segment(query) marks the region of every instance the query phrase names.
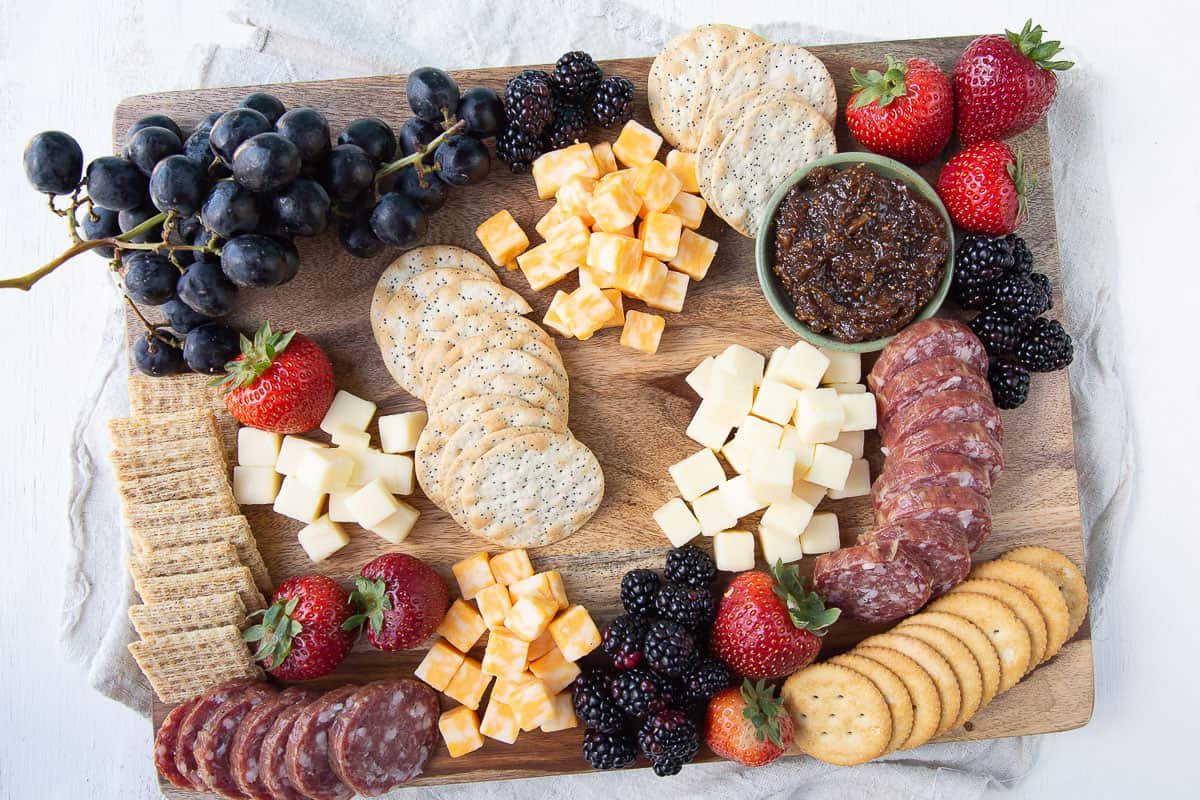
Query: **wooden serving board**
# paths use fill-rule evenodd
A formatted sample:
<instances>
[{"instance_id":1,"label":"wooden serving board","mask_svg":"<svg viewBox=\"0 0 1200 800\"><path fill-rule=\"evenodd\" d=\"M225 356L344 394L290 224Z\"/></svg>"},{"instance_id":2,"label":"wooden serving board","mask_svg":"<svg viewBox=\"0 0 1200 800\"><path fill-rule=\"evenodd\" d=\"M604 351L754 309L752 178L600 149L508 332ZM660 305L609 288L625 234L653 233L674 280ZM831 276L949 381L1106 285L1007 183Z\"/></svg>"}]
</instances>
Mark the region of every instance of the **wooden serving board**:
<instances>
[{"instance_id":1,"label":"wooden serving board","mask_svg":"<svg viewBox=\"0 0 1200 800\"><path fill-rule=\"evenodd\" d=\"M652 511L676 493L666 467L697 449L683 433L698 400L683 378L701 359L737 342L764 353L796 340L768 307L755 278L753 244L709 214L700 232L719 241L719 253L706 281L691 286L683 313L669 315L660 351L652 357L618 346L619 330L611 329L586 342L557 340L571 378L571 429L595 451L604 469L608 491L599 512L584 529L564 542L532 552L535 569L560 569L572 599L587 606L601 625L619 613L618 584L623 572L640 566L660 569L668 544L651 519ZM300 241L301 272L289 285L273 290L245 291L231 322L248 332L268 318L277 329L298 329L317 340L332 358L339 387L375 401L381 414L423 407L390 379L372 338L367 312L376 279L395 251L364 261L343 254L333 233ZM1005 415L1007 468L997 484L992 504L995 532L976 556L985 560L1018 545L1041 544L1062 550L1081 566L1084 562L1067 373L1035 375L1030 401ZM1069 730L1087 723L1093 704L1093 662L1087 623L1056 657L942 741L969 740ZM580 755L581 729L554 734L526 733L512 747L489 740L481 750L455 761L440 747L415 785L494 780L584 771L589 768ZM426 242L454 244L483 253L473 233L477 225L500 209L508 209L532 237L534 224L552 204L537 199L531 177L512 175L497 161L484 184L453 191L449 203L432 218ZM397 127L408 116L404 75L252 87L274 93L290 107L313 106L327 115L334 133L352 118L377 115ZM349 585L359 566L391 548L378 537L360 531L348 546L320 566L310 563L294 539L300 525L261 506L244 508L275 581L317 569ZM1044 120L1015 141L1040 184L1021 232L1036 256L1037 267L1060 287L1048 134ZM842 107L850 93L849 68L881 65L886 54L928 57L949 74L968 37L813 47L835 78ZM211 111L233 107L250 89L242 87L143 95L122 101L114 115L114 141L120 141L130 122L147 113L165 112L187 127ZM429 562L453 585L449 565L486 547L418 494L411 500L423 513L414 534L401 548ZM322 686L411 674L423 651L387 655L362 644ZM839 515L845 545L873 522L870 497L822 504ZM637 86L637 119L650 126L644 87L651 58L606 61L605 74L626 76ZM841 652L878 628L847 622L838 624L826 639L824 655ZM501 280L530 300L539 321L557 287L533 293L520 272L501 272ZM500 90L516 67L456 72L459 86L485 85ZM838 141L841 150L858 149L839 114ZM877 438L870 434L866 447L876 476L881 462ZM153 715L157 727L169 708L156 702ZM165 795L182 799L196 795L164 786ZM932 182L941 166L933 163L920 171ZM1055 291L1056 313L1061 313L1061 295ZM592 141L617 134L597 131ZM810 575L812 558L799 565Z\"/></svg>"}]
</instances>

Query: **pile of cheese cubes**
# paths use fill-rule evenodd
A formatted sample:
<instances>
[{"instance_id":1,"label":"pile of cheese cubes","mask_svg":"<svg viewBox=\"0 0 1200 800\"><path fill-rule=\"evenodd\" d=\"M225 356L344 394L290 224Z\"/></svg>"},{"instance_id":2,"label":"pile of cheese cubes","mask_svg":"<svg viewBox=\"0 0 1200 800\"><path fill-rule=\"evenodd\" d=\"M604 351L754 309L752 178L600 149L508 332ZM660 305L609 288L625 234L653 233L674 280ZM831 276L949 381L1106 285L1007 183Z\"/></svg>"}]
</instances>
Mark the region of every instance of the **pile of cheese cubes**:
<instances>
[{"instance_id":1,"label":"pile of cheese cubes","mask_svg":"<svg viewBox=\"0 0 1200 800\"><path fill-rule=\"evenodd\" d=\"M413 460L411 454L426 422L426 412L411 412L382 416L378 420L381 449L372 448L368 426L376 414L376 404L339 390L319 427L331 436L332 445L299 436L285 436L248 427L238 430L238 466L234 467L233 491L239 505L272 504L275 512L307 524L298 534L299 543L312 561L321 562L351 541L340 523L355 523L396 545L408 537L420 513L397 497L413 493Z\"/></svg>"},{"instance_id":2,"label":"pile of cheese cubes","mask_svg":"<svg viewBox=\"0 0 1200 800\"><path fill-rule=\"evenodd\" d=\"M621 344L648 353L656 353L666 321L662 316L624 308L623 297L638 299L656 311L681 312L690 280L701 281L706 275L718 248L715 241L697 233L707 207L699 196L694 154L671 150L664 163L655 160L663 141L657 133L631 120L611 146L606 142L591 146L581 143L540 156L531 169L540 199L556 198L556 203L535 227L545 241L531 249L529 239L507 210L501 211L482 223L475 232L497 266L519 267L534 290L546 289L575 271L580 285L574 292L557 291L542 322L565 337L587 339L603 328L622 327Z\"/></svg>"},{"instance_id":3,"label":"pile of cheese cubes","mask_svg":"<svg viewBox=\"0 0 1200 800\"><path fill-rule=\"evenodd\" d=\"M534 573L527 551L519 548L490 557L485 551L452 566L462 596L452 604L437 630L440 636L415 671L416 677L461 704L442 714L438 725L451 757L458 757L482 747L485 736L511 745L521 732L538 728L547 733L577 726L569 686L581 672L576 662L600 645L602 636L584 606L569 604L560 573L553 571ZM487 630L488 638L481 661L467 655ZM478 713L484 694L495 679L482 721Z\"/></svg>"},{"instance_id":4,"label":"pile of cheese cubes","mask_svg":"<svg viewBox=\"0 0 1200 800\"><path fill-rule=\"evenodd\" d=\"M712 536L716 565L724 571L745 571L755 566L755 537L751 532L736 529L739 519L764 509L757 532L766 563L798 561L803 555L827 552L840 548L840 533L836 514L815 511L821 500L862 496L870 493L869 463L863 458L864 432L876 426L875 399L861 382L861 363L859 354L822 350L802 341L789 348L778 347L765 365L763 355L735 344L716 357L707 357L685 380L703 398L686 432L705 448L668 468L682 496L669 500L653 516L675 548L701 534ZM730 479L716 455L718 451L736 474Z\"/></svg>"}]
</instances>

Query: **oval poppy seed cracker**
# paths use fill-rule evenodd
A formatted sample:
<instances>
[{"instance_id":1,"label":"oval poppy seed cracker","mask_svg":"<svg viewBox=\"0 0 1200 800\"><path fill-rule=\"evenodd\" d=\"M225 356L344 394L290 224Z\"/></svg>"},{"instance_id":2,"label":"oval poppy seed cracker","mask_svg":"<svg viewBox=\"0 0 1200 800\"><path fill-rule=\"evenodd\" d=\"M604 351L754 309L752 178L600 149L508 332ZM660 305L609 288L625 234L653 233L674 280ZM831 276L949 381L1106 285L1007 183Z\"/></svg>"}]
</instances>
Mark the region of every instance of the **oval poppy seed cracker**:
<instances>
[{"instance_id":1,"label":"oval poppy seed cracker","mask_svg":"<svg viewBox=\"0 0 1200 800\"><path fill-rule=\"evenodd\" d=\"M1044 658L1047 651L1048 637L1044 619L1029 596L1016 587L999 580L980 578L969 578L950 592L975 592L992 596L1009 606L1029 632L1031 644L1030 660L1027 668L1027 672L1037 666Z\"/></svg>"},{"instance_id":2,"label":"oval poppy seed cracker","mask_svg":"<svg viewBox=\"0 0 1200 800\"><path fill-rule=\"evenodd\" d=\"M944 612L924 611L901 622L897 628L902 628L911 624L918 624L941 628L959 639L970 651L979 666L982 683L982 690L981 706L985 706L991 702L999 691L1001 670L999 657L993 645L987 636L978 626L963 617Z\"/></svg>"},{"instance_id":3,"label":"oval poppy seed cracker","mask_svg":"<svg viewBox=\"0 0 1200 800\"><path fill-rule=\"evenodd\" d=\"M891 670L904 684L911 698L913 715L912 731L902 744L900 749L908 750L926 743L936 734L941 718L941 704L937 688L932 678L916 661L903 653L889 648L858 645L853 649L852 653L874 661Z\"/></svg>"},{"instance_id":4,"label":"oval poppy seed cracker","mask_svg":"<svg viewBox=\"0 0 1200 800\"><path fill-rule=\"evenodd\" d=\"M994 579L1013 585L1030 598L1043 618L1047 633L1047 644L1045 652L1037 663L1043 663L1057 654L1068 638L1070 616L1066 600L1054 581L1038 568L1019 562L1002 558L976 565L969 574L971 578Z\"/></svg>"},{"instance_id":5,"label":"oval poppy seed cracker","mask_svg":"<svg viewBox=\"0 0 1200 800\"><path fill-rule=\"evenodd\" d=\"M826 662L809 666L790 676L784 684L781 697L794 723L794 743L802 752L831 764L847 766L865 763L883 754L892 738L893 723L884 694L870 679L848 667Z\"/></svg>"},{"instance_id":6,"label":"oval poppy seed cracker","mask_svg":"<svg viewBox=\"0 0 1200 800\"><path fill-rule=\"evenodd\" d=\"M1030 660L1031 642L1028 630L1016 615L1010 606L993 596L970 591L950 593L930 603L926 610L950 613L964 618L978 626L991 641L999 657L1001 670L1000 692L1006 691L1018 682L1028 670Z\"/></svg>"},{"instance_id":7,"label":"oval poppy seed cracker","mask_svg":"<svg viewBox=\"0 0 1200 800\"><path fill-rule=\"evenodd\" d=\"M1069 611L1068 639L1076 633L1086 615L1089 603L1087 585L1082 573L1068 557L1058 551L1040 546L1024 546L1004 553L1002 558L1028 564L1042 570L1054 581L1065 598Z\"/></svg>"},{"instance_id":8,"label":"oval poppy seed cracker","mask_svg":"<svg viewBox=\"0 0 1200 800\"><path fill-rule=\"evenodd\" d=\"M448 473L458 456L488 434L511 428L532 426L557 432L566 432L566 427L562 421L522 401L514 399L513 404L486 412L460 426L446 441L439 456L439 473L444 485Z\"/></svg>"},{"instance_id":9,"label":"oval poppy seed cracker","mask_svg":"<svg viewBox=\"0 0 1200 800\"><path fill-rule=\"evenodd\" d=\"M561 356L553 342L532 336L524 332L507 328L502 328L488 335L476 335L460 341L446 353L442 361L443 369L439 370L439 376L454 367L460 361L483 350L515 350L527 353L548 364L565 382L570 380ZM529 322L526 318L512 315L511 319L520 319ZM436 385L435 379L432 385Z\"/></svg>"},{"instance_id":10,"label":"oval poppy seed cracker","mask_svg":"<svg viewBox=\"0 0 1200 800\"><path fill-rule=\"evenodd\" d=\"M822 61L805 48L791 43L771 42L763 46L750 48L723 65L720 73L710 78L713 91L707 102L707 110L717 109L748 91L774 89L789 89L810 103L827 123L834 123L837 111L837 95L833 79Z\"/></svg>"},{"instance_id":11,"label":"oval poppy seed cracker","mask_svg":"<svg viewBox=\"0 0 1200 800\"><path fill-rule=\"evenodd\" d=\"M786 89L768 89L747 92L727 102L720 108L710 107L707 117L702 120L699 143L696 152L696 169L701 195L706 198L712 195L711 173L710 164L725 138L743 119L757 113L757 108L782 100L793 100L804 102L794 91Z\"/></svg>"},{"instance_id":12,"label":"oval poppy seed cracker","mask_svg":"<svg viewBox=\"0 0 1200 800\"><path fill-rule=\"evenodd\" d=\"M428 404L431 414L438 413L457 402L468 398L495 395L519 398L539 408L543 409L566 424L568 417L568 409L553 392L532 378L506 374L496 374L488 377L466 378L460 381L449 393L431 398Z\"/></svg>"},{"instance_id":13,"label":"oval poppy seed cracker","mask_svg":"<svg viewBox=\"0 0 1200 800\"><path fill-rule=\"evenodd\" d=\"M921 640L936 650L949 664L958 682L962 700L959 713L952 727L959 727L973 717L981 707L983 694L982 680L978 664L971 652L961 641L943 629L922 624L918 622L895 629L897 633Z\"/></svg>"},{"instance_id":14,"label":"oval poppy seed cracker","mask_svg":"<svg viewBox=\"0 0 1200 800\"><path fill-rule=\"evenodd\" d=\"M709 118L716 109L710 102L717 96L724 75L731 65L743 56L757 49L769 46L771 42L755 37L738 46L728 49L713 61L704 71L691 98L688 118L692 126L688 128L688 133L694 132L695 141L684 142L691 145L689 149L698 151Z\"/></svg>"},{"instance_id":15,"label":"oval poppy seed cracker","mask_svg":"<svg viewBox=\"0 0 1200 800\"><path fill-rule=\"evenodd\" d=\"M373 294L370 312L371 327L382 350L383 344L378 340L385 307L399 289L416 275L424 271L441 268L453 268L466 269L493 280L498 280L494 271L482 258L464 248L448 245L427 245L406 251L393 261L380 275Z\"/></svg>"},{"instance_id":16,"label":"oval poppy seed cracker","mask_svg":"<svg viewBox=\"0 0 1200 800\"><path fill-rule=\"evenodd\" d=\"M416 368L416 376L422 387L432 388L448 368L461 358L483 349L522 349L548 362L566 378L567 374L559 352L549 335L533 321L517 314L496 314L484 313L461 319L454 324L444 339L430 346Z\"/></svg>"},{"instance_id":17,"label":"oval poppy seed cracker","mask_svg":"<svg viewBox=\"0 0 1200 800\"><path fill-rule=\"evenodd\" d=\"M902 633L889 632L868 637L861 644L866 646L891 648L908 656L917 662L933 679L941 702L941 714L938 728L934 736L939 735L951 729L958 718L962 705L962 692L956 676L950 665L943 656L925 642Z\"/></svg>"},{"instance_id":18,"label":"oval poppy seed cracker","mask_svg":"<svg viewBox=\"0 0 1200 800\"><path fill-rule=\"evenodd\" d=\"M885 752L897 751L906 742L914 727L914 707L912 697L904 683L893 671L882 664L864 656L849 652L830 659L829 663L847 667L863 675L873 682L883 695L892 717L892 734Z\"/></svg>"},{"instance_id":19,"label":"oval poppy seed cracker","mask_svg":"<svg viewBox=\"0 0 1200 800\"><path fill-rule=\"evenodd\" d=\"M462 359L442 376L429 394L430 399L449 394L457 387L473 380L483 380L502 375L508 375L530 378L551 392L563 408L569 405L568 382L543 360L519 350L489 349L479 351Z\"/></svg>"},{"instance_id":20,"label":"oval poppy seed cracker","mask_svg":"<svg viewBox=\"0 0 1200 800\"><path fill-rule=\"evenodd\" d=\"M476 462L485 456L487 452L509 440L532 433L551 430L549 424L552 418L540 411L544 418L539 420L530 416L529 420L532 424L505 428L484 433L468 443L455 459L448 465L443 461L442 472L442 494L446 501L448 513L463 527L469 527L469 522L461 500L461 493L467 477ZM471 422L459 429L461 433L468 428L475 428Z\"/></svg>"}]
</instances>

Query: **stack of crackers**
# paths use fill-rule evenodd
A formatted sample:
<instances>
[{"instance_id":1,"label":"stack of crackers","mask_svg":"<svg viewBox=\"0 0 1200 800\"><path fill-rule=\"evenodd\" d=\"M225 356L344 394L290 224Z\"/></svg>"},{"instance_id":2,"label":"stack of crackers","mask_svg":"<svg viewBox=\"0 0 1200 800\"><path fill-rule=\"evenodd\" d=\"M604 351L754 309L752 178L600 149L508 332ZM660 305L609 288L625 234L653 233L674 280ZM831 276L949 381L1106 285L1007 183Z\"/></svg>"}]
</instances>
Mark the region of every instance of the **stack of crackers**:
<instances>
[{"instance_id":1,"label":"stack of crackers","mask_svg":"<svg viewBox=\"0 0 1200 800\"><path fill-rule=\"evenodd\" d=\"M790 175L813 160L837 152L833 127L837 111L837 96L833 80L823 63L808 50L794 44L771 42L747 30L727 25L703 25L672 39L655 59L648 77L648 101L653 120L666 141L681 150L695 153L699 191L711 209L732 227L750 238L756 235L768 200Z\"/></svg>"},{"instance_id":2,"label":"stack of crackers","mask_svg":"<svg viewBox=\"0 0 1200 800\"><path fill-rule=\"evenodd\" d=\"M129 384L134 416L109 421L114 450L110 453L132 548L128 567L143 604L131 607L128 613L139 638L129 649L162 702L180 702L219 682L241 677L257 677L261 675L240 635L247 615L266 606L263 593L271 588L270 578L247 522L233 496L225 453L228 447L228 434L214 410L207 377L198 375L166 378L131 377Z\"/></svg>"},{"instance_id":3,"label":"stack of crackers","mask_svg":"<svg viewBox=\"0 0 1200 800\"><path fill-rule=\"evenodd\" d=\"M996 560L977 565L966 580L888 632L869 637L848 652L794 673L785 684L782 697L795 723L795 746L801 751L834 765L861 764L896 750L911 749L964 724L999 694L1008 690L1039 665L1054 657L1081 625L1088 608L1087 588L1081 571L1062 553L1038 545L1012 549Z\"/></svg>"}]
</instances>

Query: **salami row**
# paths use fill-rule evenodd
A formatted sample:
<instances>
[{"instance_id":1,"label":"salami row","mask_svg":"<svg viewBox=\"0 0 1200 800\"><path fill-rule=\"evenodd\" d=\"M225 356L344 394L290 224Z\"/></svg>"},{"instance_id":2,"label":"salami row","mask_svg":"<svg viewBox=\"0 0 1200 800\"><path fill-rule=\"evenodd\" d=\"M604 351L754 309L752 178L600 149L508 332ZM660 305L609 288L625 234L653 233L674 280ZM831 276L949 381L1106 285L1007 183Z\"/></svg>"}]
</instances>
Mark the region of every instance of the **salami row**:
<instances>
[{"instance_id":1,"label":"salami row","mask_svg":"<svg viewBox=\"0 0 1200 800\"><path fill-rule=\"evenodd\" d=\"M434 747L438 705L436 694L424 684L409 678L336 688L323 694L295 687L279 691L262 682L238 681L219 686L174 708L167 716L156 735L154 755L156 767L172 785L241 800L349 800L353 795L377 796L404 784L421 772Z\"/></svg>"},{"instance_id":2,"label":"salami row","mask_svg":"<svg viewBox=\"0 0 1200 800\"><path fill-rule=\"evenodd\" d=\"M1003 425L986 380L987 358L982 344L968 327L956 321L937 319L914 324L897 336L881 354L867 379L876 396L880 435L885 457L883 471L871 488L877 527L861 535L856 545L818 557L814 570L814 587L827 603L838 606L849 617L873 623L889 622L913 614L929 601L963 581L970 569L971 555L991 534L991 486L1003 468Z\"/></svg>"}]
</instances>

